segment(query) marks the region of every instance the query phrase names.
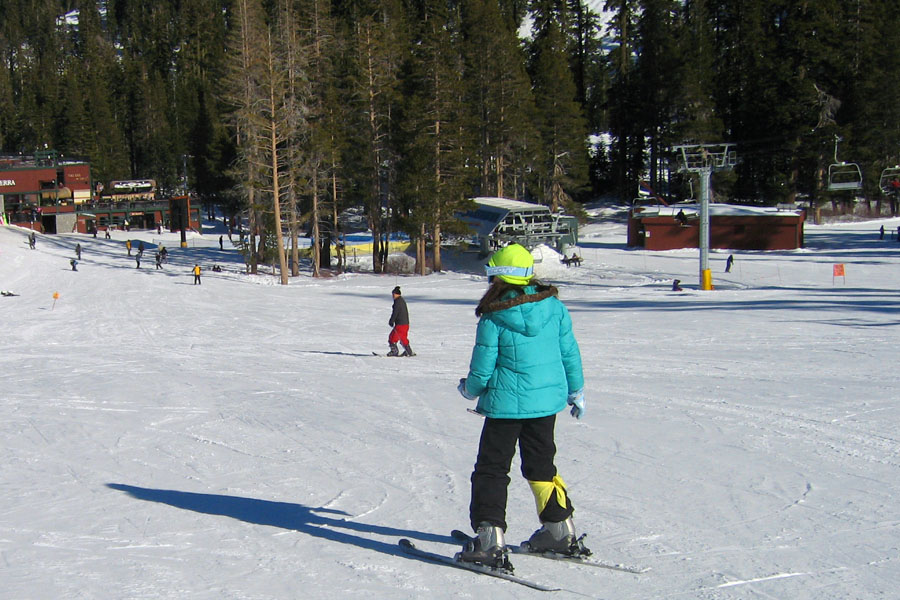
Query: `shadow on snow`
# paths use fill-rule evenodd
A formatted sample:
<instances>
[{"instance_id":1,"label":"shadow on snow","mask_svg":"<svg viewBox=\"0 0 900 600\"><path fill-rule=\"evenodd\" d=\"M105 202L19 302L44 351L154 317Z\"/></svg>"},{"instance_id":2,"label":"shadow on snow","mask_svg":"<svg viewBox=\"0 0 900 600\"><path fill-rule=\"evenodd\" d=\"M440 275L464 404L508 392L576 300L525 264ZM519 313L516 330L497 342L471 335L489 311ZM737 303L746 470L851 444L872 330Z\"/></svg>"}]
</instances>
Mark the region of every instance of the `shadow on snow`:
<instances>
[{"instance_id":1,"label":"shadow on snow","mask_svg":"<svg viewBox=\"0 0 900 600\"><path fill-rule=\"evenodd\" d=\"M354 522L338 517L349 513L333 509L308 507L301 504L279 502L234 496L144 488L118 483L108 483L108 488L123 492L139 500L164 504L177 508L210 515L220 515L248 523L292 530L323 539L350 545L391 555L409 558L396 544L367 538L356 534L368 534L403 537L438 543L456 543L451 537L404 529Z\"/></svg>"}]
</instances>

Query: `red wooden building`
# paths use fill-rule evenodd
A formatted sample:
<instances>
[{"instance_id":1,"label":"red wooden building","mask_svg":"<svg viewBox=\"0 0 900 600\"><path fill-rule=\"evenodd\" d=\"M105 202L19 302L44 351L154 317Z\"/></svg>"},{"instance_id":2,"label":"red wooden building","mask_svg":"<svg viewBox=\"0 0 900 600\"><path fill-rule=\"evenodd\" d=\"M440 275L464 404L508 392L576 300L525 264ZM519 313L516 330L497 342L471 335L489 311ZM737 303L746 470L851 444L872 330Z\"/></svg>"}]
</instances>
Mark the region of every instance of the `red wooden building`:
<instances>
[{"instance_id":1,"label":"red wooden building","mask_svg":"<svg viewBox=\"0 0 900 600\"><path fill-rule=\"evenodd\" d=\"M23 225L44 231L56 231L55 220L45 208L73 205L90 199L92 187L90 166L87 162L69 161L60 161L53 151L37 153L32 157L0 157L0 209L7 223Z\"/></svg>"},{"instance_id":2,"label":"red wooden building","mask_svg":"<svg viewBox=\"0 0 900 600\"><path fill-rule=\"evenodd\" d=\"M805 215L803 211L721 204L710 204L710 248L744 250L784 250L801 248L803 244L803 230ZM627 245L633 247L642 247L649 250L666 250L699 247L700 206L696 204L678 204L671 206L642 206L633 208L629 215Z\"/></svg>"},{"instance_id":3,"label":"red wooden building","mask_svg":"<svg viewBox=\"0 0 900 600\"><path fill-rule=\"evenodd\" d=\"M91 232L109 229L152 229L163 227L175 231L184 228L200 231L200 208L191 206L190 197L157 198L155 182L151 180L117 181L112 183L108 192L101 197L92 193L93 185L89 163L61 160L54 151L37 152L33 157L0 157L0 222L29 228L45 233Z\"/></svg>"}]
</instances>

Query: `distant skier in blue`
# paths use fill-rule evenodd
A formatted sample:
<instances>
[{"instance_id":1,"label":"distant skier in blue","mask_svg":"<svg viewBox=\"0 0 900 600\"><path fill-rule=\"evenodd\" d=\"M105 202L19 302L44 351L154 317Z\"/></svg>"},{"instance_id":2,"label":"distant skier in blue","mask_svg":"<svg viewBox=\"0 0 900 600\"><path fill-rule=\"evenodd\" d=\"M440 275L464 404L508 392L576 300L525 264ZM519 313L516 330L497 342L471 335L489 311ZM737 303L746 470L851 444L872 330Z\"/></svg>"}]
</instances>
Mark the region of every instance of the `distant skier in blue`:
<instances>
[{"instance_id":1,"label":"distant skier in blue","mask_svg":"<svg viewBox=\"0 0 900 600\"><path fill-rule=\"evenodd\" d=\"M486 268L491 285L475 309L479 320L468 375L459 382L458 390L468 400L478 399L477 411L485 416L476 463L471 479L470 522L477 535L459 554L460 560L498 567L509 567L505 542L507 493L510 466L518 443L521 459L521 473L528 481L534 495L541 526L526 543L532 551L553 551L565 554L587 553L577 538L572 518L573 508L567 489L554 464L556 449L554 437L556 415L570 404L572 417L580 418L585 413L582 362L569 313L557 296L557 288L539 283L533 276L533 258L528 250L516 243L495 252Z\"/></svg>"}]
</instances>

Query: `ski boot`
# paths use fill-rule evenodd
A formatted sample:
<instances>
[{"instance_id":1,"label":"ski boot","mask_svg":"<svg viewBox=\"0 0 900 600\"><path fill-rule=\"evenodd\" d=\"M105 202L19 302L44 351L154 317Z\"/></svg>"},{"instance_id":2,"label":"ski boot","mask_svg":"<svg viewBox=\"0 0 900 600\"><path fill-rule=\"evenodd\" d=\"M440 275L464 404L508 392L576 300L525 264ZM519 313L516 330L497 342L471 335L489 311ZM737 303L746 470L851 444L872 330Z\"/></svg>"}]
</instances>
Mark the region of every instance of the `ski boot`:
<instances>
[{"instance_id":1,"label":"ski boot","mask_svg":"<svg viewBox=\"0 0 900 600\"><path fill-rule=\"evenodd\" d=\"M476 537L465 543L462 551L456 554L457 561L475 563L496 569L501 569L511 573L513 569L508 557L508 550L505 544L503 529L487 522L483 522L477 527Z\"/></svg>"},{"instance_id":2,"label":"ski boot","mask_svg":"<svg viewBox=\"0 0 900 600\"><path fill-rule=\"evenodd\" d=\"M403 344L404 350L404 352L400 355L403 357L411 357L416 356L411 347L409 344Z\"/></svg>"},{"instance_id":3,"label":"ski boot","mask_svg":"<svg viewBox=\"0 0 900 600\"><path fill-rule=\"evenodd\" d=\"M572 518L568 517L565 521L543 523L542 527L533 533L529 540L521 545L526 551L539 553L548 552L571 556L587 556L591 554L590 550L585 547L583 543L584 535L577 537Z\"/></svg>"},{"instance_id":4,"label":"ski boot","mask_svg":"<svg viewBox=\"0 0 900 600\"><path fill-rule=\"evenodd\" d=\"M390 350L387 354L387 356L399 356L399 351L396 343L390 343Z\"/></svg>"}]
</instances>

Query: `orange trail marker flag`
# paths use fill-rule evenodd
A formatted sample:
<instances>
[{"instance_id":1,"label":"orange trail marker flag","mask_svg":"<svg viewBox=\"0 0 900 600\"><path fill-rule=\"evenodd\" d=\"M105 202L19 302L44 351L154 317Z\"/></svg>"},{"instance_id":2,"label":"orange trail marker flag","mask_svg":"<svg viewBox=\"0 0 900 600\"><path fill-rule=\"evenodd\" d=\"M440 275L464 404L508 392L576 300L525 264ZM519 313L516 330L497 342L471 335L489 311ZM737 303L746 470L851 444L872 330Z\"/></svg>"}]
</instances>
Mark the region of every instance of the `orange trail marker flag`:
<instances>
[{"instance_id":1,"label":"orange trail marker flag","mask_svg":"<svg viewBox=\"0 0 900 600\"><path fill-rule=\"evenodd\" d=\"M846 283L845 271L844 264L840 263L833 265L833 285L835 277L844 277L844 283Z\"/></svg>"},{"instance_id":2,"label":"orange trail marker flag","mask_svg":"<svg viewBox=\"0 0 900 600\"><path fill-rule=\"evenodd\" d=\"M58 292L54 292L53 297L54 302L51 308L52 311L53 309L54 307L55 309L55 304L59 297L59 293Z\"/></svg>"}]
</instances>

